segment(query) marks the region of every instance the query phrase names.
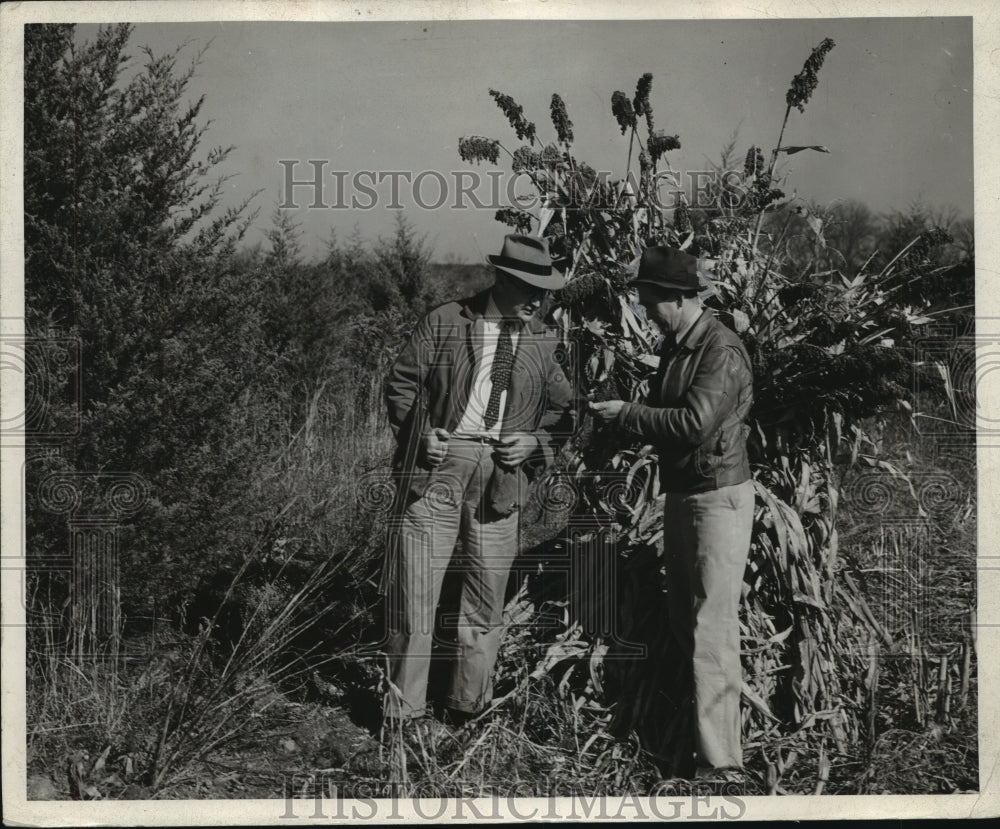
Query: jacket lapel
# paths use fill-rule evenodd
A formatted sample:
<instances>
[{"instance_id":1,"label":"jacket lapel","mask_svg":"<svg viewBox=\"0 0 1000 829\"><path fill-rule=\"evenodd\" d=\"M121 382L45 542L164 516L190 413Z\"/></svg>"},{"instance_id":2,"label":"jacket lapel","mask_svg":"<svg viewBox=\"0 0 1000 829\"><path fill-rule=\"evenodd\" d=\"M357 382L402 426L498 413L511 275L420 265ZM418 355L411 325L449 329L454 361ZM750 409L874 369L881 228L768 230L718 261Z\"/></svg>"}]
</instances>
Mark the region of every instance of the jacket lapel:
<instances>
[{"instance_id":1,"label":"jacket lapel","mask_svg":"<svg viewBox=\"0 0 1000 829\"><path fill-rule=\"evenodd\" d=\"M465 324L465 339L466 356L470 365L475 365L476 359L476 335L481 338L483 329L482 319L489 301L490 288L471 297L468 302L463 305L460 312L461 324Z\"/></svg>"},{"instance_id":2,"label":"jacket lapel","mask_svg":"<svg viewBox=\"0 0 1000 829\"><path fill-rule=\"evenodd\" d=\"M483 319L489 298L489 289L475 295L462 303L458 315L452 318L454 327L449 337L451 357L447 368L448 374L443 387L448 397L446 420L446 428L453 430L457 427L467 407L475 374L477 355L477 342L481 342L483 333Z\"/></svg>"}]
</instances>

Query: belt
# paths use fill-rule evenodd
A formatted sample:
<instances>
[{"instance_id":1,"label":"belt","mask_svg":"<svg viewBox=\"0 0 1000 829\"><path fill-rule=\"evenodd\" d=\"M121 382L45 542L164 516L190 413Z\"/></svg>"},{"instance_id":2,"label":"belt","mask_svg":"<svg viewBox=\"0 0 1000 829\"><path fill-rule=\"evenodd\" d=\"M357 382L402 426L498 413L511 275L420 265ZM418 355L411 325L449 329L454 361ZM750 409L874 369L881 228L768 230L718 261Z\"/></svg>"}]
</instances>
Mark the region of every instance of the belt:
<instances>
[{"instance_id":1,"label":"belt","mask_svg":"<svg viewBox=\"0 0 1000 829\"><path fill-rule=\"evenodd\" d=\"M502 441L496 438L483 435L484 436L473 436L469 437L463 436L456 436L452 435L449 440L456 441L462 441L477 444L488 445L493 446L504 445Z\"/></svg>"}]
</instances>

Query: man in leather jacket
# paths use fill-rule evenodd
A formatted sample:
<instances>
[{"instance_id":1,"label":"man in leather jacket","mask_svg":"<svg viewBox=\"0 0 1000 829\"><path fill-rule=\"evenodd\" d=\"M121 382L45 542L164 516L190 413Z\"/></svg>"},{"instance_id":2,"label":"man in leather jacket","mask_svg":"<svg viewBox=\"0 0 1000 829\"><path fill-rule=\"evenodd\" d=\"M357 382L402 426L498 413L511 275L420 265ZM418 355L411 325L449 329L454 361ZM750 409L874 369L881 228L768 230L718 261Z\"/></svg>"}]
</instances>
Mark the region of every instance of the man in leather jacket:
<instances>
[{"instance_id":1,"label":"man in leather jacket","mask_svg":"<svg viewBox=\"0 0 1000 829\"><path fill-rule=\"evenodd\" d=\"M746 450L746 418L752 402L752 372L749 357L739 338L700 303L699 290L704 288L695 257L670 247L654 247L644 250L634 284L641 303L667 334L646 404L612 401L589 404L595 415L654 445L659 451L661 484L666 496L664 522L666 533L665 555L671 627L691 665L694 682L695 759L699 772L742 768L740 699L742 685L738 617L742 578L748 556L754 509L754 491Z\"/></svg>"}]
</instances>

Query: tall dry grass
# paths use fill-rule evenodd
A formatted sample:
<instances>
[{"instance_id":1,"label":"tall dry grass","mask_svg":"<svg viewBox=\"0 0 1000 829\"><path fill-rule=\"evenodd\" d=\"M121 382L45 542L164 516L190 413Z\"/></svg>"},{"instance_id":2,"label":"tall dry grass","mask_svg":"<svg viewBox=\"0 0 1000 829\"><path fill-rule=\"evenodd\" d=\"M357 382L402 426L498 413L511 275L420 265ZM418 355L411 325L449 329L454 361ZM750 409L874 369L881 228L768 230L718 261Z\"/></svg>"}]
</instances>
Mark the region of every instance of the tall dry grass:
<instances>
[{"instance_id":1,"label":"tall dry grass","mask_svg":"<svg viewBox=\"0 0 1000 829\"><path fill-rule=\"evenodd\" d=\"M376 576L381 558L378 518L359 507L359 484L371 470L388 469L391 438L381 400L381 380L373 375L359 382L348 376L314 389L301 412L290 413L287 443L261 465L251 500L272 505L254 546L238 556L238 565L215 591L194 602L201 615L194 633L184 634L178 627L183 620L162 620L147 637L119 627L114 642L124 639L121 655L75 650L58 617L32 635L29 655L28 750L32 771L54 781L64 795L81 798L170 796L171 791L191 791L212 760L239 751L268 751L271 718L284 715L290 701L315 692L315 683L350 663L362 681L378 682L377 670L369 665L357 671L359 655L366 656L366 637L373 636ZM50 607L37 595L32 606Z\"/></svg>"}]
</instances>

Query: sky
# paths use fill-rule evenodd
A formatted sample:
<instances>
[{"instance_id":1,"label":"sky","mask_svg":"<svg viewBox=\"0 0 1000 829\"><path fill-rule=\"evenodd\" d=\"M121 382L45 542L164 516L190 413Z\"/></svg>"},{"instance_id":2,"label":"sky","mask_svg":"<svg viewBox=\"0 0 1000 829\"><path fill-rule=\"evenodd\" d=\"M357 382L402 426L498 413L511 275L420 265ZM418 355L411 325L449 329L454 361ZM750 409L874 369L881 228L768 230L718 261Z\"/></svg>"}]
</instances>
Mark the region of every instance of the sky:
<instances>
[{"instance_id":1,"label":"sky","mask_svg":"<svg viewBox=\"0 0 1000 829\"><path fill-rule=\"evenodd\" d=\"M787 157L785 191L821 203L857 198L877 212L904 209L915 200L973 215L972 23L968 17L787 20L343 22L139 23L129 49L138 64L141 43L160 53L187 43L180 56L185 66L202 46L208 45L188 92L192 98L205 94L202 116L211 119L206 145L236 146L220 171L235 175L227 185L227 203L235 203L257 189L260 212L249 241L261 243L278 204L297 203L286 210L299 225L305 253L320 254L332 228L342 240L355 230L368 239L391 233L398 210L391 208L390 178L375 187L378 202L370 209L348 206L353 195L361 206L372 200L350 184L359 170L425 174L420 193L425 206L439 200L439 172L450 185L446 205L432 210L416 205L411 184L397 177L403 214L425 238L436 260L472 262L498 250L506 228L495 221L493 207L455 209L454 171L511 170L502 157L497 167L469 165L458 157L458 137L476 134L496 138L513 151L520 143L487 91L493 87L515 98L546 140L555 137L548 114L552 92L561 94L574 125L576 157L619 178L625 171L628 145L611 113L611 95L618 88L631 96L643 71L654 75L651 97L657 128L679 136L682 148L667 155L671 167L683 176L708 168L737 129L738 164L750 143L774 148L785 109L785 91L814 46L827 36L837 41L819 74L819 84L803 115L793 110L782 144L822 144L830 153L804 152ZM337 172L342 175L346 208L312 207L314 189L297 187L290 198L282 191L287 167L299 181L313 176L308 160L324 160L324 203L338 203ZM77 37L92 40L97 27L80 24ZM483 183L480 201L488 202L488 185Z\"/></svg>"}]
</instances>

